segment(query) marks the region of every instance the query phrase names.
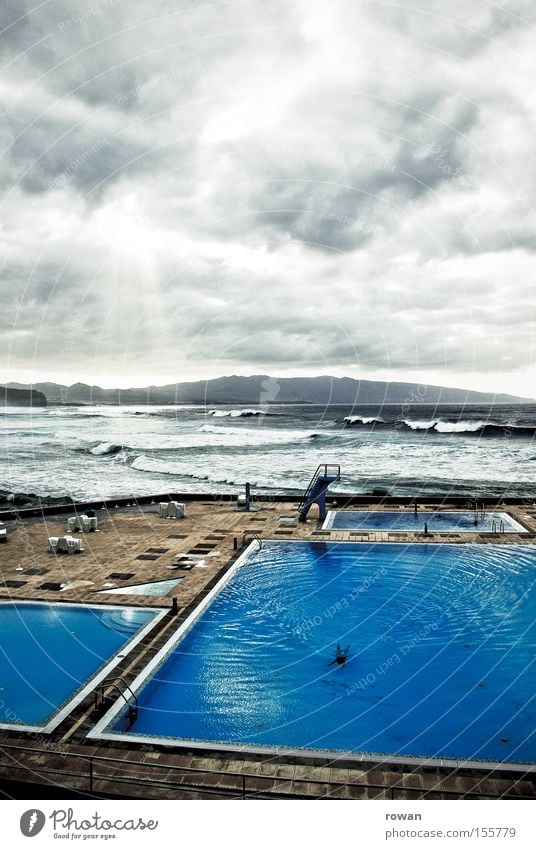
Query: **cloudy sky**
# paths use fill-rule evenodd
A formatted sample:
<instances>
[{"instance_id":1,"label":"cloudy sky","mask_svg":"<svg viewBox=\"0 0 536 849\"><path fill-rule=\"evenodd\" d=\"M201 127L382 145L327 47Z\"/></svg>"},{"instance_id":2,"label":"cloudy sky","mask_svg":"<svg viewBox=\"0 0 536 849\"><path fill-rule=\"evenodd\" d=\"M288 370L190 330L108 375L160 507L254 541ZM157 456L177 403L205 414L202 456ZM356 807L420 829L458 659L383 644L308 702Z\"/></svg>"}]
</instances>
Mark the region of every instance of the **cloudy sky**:
<instances>
[{"instance_id":1,"label":"cloudy sky","mask_svg":"<svg viewBox=\"0 0 536 849\"><path fill-rule=\"evenodd\" d=\"M529 395L536 385L535 299L536 289L536 87L536 6L532 0L449 0L412 0L408 4L375 0L234 0L210 3L199 0L42 0L2 0L0 11L0 304L0 380L93 381L106 386L155 384L234 373L323 374L418 380Z\"/></svg>"}]
</instances>

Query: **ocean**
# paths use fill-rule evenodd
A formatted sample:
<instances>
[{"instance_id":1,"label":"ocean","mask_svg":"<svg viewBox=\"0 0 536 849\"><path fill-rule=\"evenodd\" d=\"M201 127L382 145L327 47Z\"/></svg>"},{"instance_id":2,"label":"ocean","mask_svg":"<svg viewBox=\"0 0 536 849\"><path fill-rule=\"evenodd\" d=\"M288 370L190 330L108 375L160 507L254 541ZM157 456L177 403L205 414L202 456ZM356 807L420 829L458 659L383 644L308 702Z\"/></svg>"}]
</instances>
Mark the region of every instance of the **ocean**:
<instances>
[{"instance_id":1,"label":"ocean","mask_svg":"<svg viewBox=\"0 0 536 849\"><path fill-rule=\"evenodd\" d=\"M352 408L339 406L275 405L247 408L239 406L52 406L41 409L6 408L2 412L3 446L0 458L0 506L5 507L59 499L94 500L177 492L237 492L248 480L256 492L302 492L319 463L333 462L341 465L342 480L332 488L333 493L363 494L518 497L534 499L536 478L536 404L471 406L407 404Z\"/></svg>"}]
</instances>

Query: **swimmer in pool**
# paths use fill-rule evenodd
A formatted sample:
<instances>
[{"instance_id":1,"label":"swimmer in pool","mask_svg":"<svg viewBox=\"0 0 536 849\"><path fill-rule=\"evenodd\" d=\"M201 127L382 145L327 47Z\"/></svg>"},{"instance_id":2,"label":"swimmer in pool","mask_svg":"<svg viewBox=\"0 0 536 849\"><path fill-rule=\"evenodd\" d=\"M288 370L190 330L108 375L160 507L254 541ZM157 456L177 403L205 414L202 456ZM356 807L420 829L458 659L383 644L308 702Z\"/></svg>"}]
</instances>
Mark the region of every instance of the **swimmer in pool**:
<instances>
[{"instance_id":1,"label":"swimmer in pool","mask_svg":"<svg viewBox=\"0 0 536 849\"><path fill-rule=\"evenodd\" d=\"M328 665L329 666L334 664L341 665L345 664L348 658L349 651L350 647L349 645L344 649L337 643L336 654L335 659L331 661Z\"/></svg>"}]
</instances>

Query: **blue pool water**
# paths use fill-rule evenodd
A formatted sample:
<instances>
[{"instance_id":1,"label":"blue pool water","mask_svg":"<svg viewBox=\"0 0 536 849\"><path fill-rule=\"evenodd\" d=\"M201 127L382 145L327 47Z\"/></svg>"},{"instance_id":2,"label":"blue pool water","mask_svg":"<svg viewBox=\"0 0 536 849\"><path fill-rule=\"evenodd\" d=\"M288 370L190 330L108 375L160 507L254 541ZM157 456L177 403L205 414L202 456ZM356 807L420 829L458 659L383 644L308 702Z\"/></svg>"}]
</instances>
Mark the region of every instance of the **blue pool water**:
<instances>
[{"instance_id":1,"label":"blue pool water","mask_svg":"<svg viewBox=\"0 0 536 849\"><path fill-rule=\"evenodd\" d=\"M330 511L324 524L324 529L379 531L416 531L423 532L426 522L429 532L507 532L525 533L526 529L505 512L492 511L479 516L475 525L475 514L471 512L427 511L420 511L416 514L412 511L403 512L397 511L345 511Z\"/></svg>"},{"instance_id":2,"label":"blue pool water","mask_svg":"<svg viewBox=\"0 0 536 849\"><path fill-rule=\"evenodd\" d=\"M536 548L527 546L317 543L265 542L263 549L251 554L180 641L171 642L159 666L139 686L139 716L130 729L122 711L106 719L105 735L123 734L240 745L517 761L536 760L534 659L536 644L536 595L532 590L536 573ZM338 644L349 649L348 661L341 666L333 662Z\"/></svg>"},{"instance_id":3,"label":"blue pool water","mask_svg":"<svg viewBox=\"0 0 536 849\"><path fill-rule=\"evenodd\" d=\"M0 604L0 723L36 725L43 725L100 670L162 611L151 609L107 607L8 602Z\"/></svg>"}]
</instances>

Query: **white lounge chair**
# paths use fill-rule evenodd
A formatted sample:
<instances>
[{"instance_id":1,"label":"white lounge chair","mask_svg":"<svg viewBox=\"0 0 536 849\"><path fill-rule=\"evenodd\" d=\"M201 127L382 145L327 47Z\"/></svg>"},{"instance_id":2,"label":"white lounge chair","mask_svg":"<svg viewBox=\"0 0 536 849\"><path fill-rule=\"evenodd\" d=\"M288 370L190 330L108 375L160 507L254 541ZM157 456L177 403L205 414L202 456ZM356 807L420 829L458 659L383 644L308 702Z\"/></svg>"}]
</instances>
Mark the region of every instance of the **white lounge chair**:
<instances>
[{"instance_id":1,"label":"white lounge chair","mask_svg":"<svg viewBox=\"0 0 536 849\"><path fill-rule=\"evenodd\" d=\"M62 552L72 554L84 551L81 540L77 538L68 535L60 537L49 537L48 542L49 552L57 554Z\"/></svg>"},{"instance_id":2,"label":"white lounge chair","mask_svg":"<svg viewBox=\"0 0 536 849\"><path fill-rule=\"evenodd\" d=\"M5 528L5 524L2 522L0 522L0 542L6 542L7 540L7 529Z\"/></svg>"}]
</instances>

